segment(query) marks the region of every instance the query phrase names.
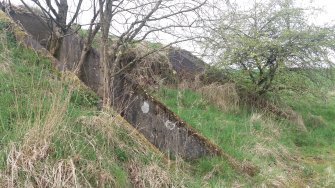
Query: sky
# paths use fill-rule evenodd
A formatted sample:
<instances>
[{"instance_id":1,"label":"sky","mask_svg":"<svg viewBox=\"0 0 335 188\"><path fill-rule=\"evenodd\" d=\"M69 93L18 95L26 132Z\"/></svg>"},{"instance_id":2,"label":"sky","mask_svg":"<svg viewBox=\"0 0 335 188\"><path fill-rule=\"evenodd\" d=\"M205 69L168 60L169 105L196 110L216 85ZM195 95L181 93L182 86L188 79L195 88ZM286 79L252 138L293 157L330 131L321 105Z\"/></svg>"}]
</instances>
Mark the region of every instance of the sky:
<instances>
[{"instance_id":1,"label":"sky","mask_svg":"<svg viewBox=\"0 0 335 188\"><path fill-rule=\"evenodd\" d=\"M315 22L328 23L334 21L335 21L335 12L334 14L335 8L335 0L314 0L314 2L312 2L321 8L324 9L324 12L319 15L318 18L315 19ZM308 0L304 0L306 1Z\"/></svg>"},{"instance_id":2,"label":"sky","mask_svg":"<svg viewBox=\"0 0 335 188\"><path fill-rule=\"evenodd\" d=\"M334 14L335 8L335 0L297 0L298 3L303 6L309 6L313 5L319 8L325 9L324 10L317 18L313 19L313 22L318 24L322 24L332 22L330 21L335 21L335 12ZM241 4L247 4L252 0L235 0L237 2ZM10 0L12 3L17 5L20 4L21 4L20 0ZM76 1L77 0L69 0L69 2L70 4ZM87 19L84 15L82 19L83 20L89 20L89 18ZM28 3L32 1L33 0L26 0L24 1ZM231 0L232 3L234 0ZM86 6L88 5L86 2ZM85 7L85 2L84 5Z\"/></svg>"},{"instance_id":3,"label":"sky","mask_svg":"<svg viewBox=\"0 0 335 188\"><path fill-rule=\"evenodd\" d=\"M321 24L335 24L335 0L296 0L296 1L299 6L306 7L311 7L311 6L323 9L323 11L318 13L318 16L312 19L310 19L311 22L318 25ZM195 52L199 51L194 43L188 42L183 42L185 43L180 43L178 46L182 48L186 49L190 51ZM168 36L160 35L160 37L155 39L148 39L155 42L161 42L166 44L174 40L171 36ZM87 12L79 16L81 17L79 21L79 23L83 24L87 24L91 18L90 14ZM254 0L230 0L230 2L236 2L240 5L244 6L248 6L249 3L253 1ZM69 0L70 8L70 10L76 8L72 5L78 0ZM17 5L21 4L20 0L9 0L12 2L10 3L15 4ZM90 3L84 3L83 4L83 8L87 9L90 5ZM31 4L32 0L25 0L25 2ZM227 0L217 0L220 2L224 2ZM87 0L83 0L85 1L90 2Z\"/></svg>"}]
</instances>

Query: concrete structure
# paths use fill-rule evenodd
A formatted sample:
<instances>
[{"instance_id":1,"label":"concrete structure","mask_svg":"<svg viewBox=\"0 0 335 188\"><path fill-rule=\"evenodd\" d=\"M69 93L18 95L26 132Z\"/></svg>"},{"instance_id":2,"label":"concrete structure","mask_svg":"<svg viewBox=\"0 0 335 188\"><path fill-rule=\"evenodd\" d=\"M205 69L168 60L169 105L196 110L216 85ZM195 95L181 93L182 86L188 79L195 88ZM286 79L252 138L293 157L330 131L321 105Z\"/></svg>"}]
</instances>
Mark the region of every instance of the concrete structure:
<instances>
[{"instance_id":1,"label":"concrete structure","mask_svg":"<svg viewBox=\"0 0 335 188\"><path fill-rule=\"evenodd\" d=\"M114 91L113 106L130 124L136 128L154 145L164 152L173 156L178 155L188 159L192 159L207 155L218 155L222 154L220 148L213 144L208 140L203 137L195 130L161 103L148 94L145 90L134 81L125 75L120 75L114 79L117 80ZM46 50L42 48L49 36L47 25L35 16L23 11L16 11L12 10L9 15L33 37L27 35L24 40L26 44L46 54ZM82 39L76 35L69 35L64 38L64 42L61 48L61 56L58 61L51 57L55 66L61 70L71 69L76 65L79 60L82 48ZM88 57L83 67L82 74L80 78L86 85L99 94L100 82L99 59L99 53L94 49L89 52Z\"/></svg>"}]
</instances>

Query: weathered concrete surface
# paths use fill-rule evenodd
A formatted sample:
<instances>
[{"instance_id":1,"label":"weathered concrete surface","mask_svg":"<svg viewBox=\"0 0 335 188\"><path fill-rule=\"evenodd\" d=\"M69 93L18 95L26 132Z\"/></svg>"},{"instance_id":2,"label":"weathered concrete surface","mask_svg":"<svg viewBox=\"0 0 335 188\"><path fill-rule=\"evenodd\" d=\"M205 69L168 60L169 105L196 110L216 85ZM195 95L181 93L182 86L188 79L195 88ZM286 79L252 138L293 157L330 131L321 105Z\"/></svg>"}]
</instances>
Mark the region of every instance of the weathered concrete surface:
<instances>
[{"instance_id":1,"label":"weathered concrete surface","mask_svg":"<svg viewBox=\"0 0 335 188\"><path fill-rule=\"evenodd\" d=\"M215 155L223 153L219 148L203 137L162 104L149 95L134 81L130 79L125 75L119 75L116 79L117 81L114 90L113 107L119 111L127 121L135 127L152 143L162 151L175 155L179 155L185 158L191 159L206 155ZM59 69L70 69L74 67L78 61L80 56L82 45L82 40L77 36L71 35L64 38L64 43L61 49L61 54L60 61L55 61L56 65ZM99 93L100 80L99 63L99 54L93 49L88 55L88 57L83 67L83 73L80 78L81 80L96 92ZM31 33L36 40L41 39L41 35L31 27L26 27L27 33ZM15 15L13 19L23 24L25 17ZM29 40L32 47L40 49L42 45L39 45L30 38ZM30 24L40 28L41 21L37 20L33 23L31 19ZM21 13L12 13L16 15Z\"/></svg>"},{"instance_id":2,"label":"weathered concrete surface","mask_svg":"<svg viewBox=\"0 0 335 188\"><path fill-rule=\"evenodd\" d=\"M50 35L48 24L42 18L32 14L23 9L15 8L8 12L13 19L18 21L17 23L30 33L39 44L45 47L46 47L48 38ZM35 23L40 22L37 24Z\"/></svg>"},{"instance_id":3,"label":"weathered concrete surface","mask_svg":"<svg viewBox=\"0 0 335 188\"><path fill-rule=\"evenodd\" d=\"M197 74L198 75L204 73L204 72L206 68L206 63L202 60L199 58L195 56L190 52L189 51L177 48L170 48L169 51L169 60L174 70L176 71L180 78L184 79L193 80Z\"/></svg>"},{"instance_id":4,"label":"weathered concrete surface","mask_svg":"<svg viewBox=\"0 0 335 188\"><path fill-rule=\"evenodd\" d=\"M127 95L119 95L121 96L118 101L124 101L127 103L119 105L127 107L123 109L119 109L122 113L125 119L138 129L141 133L145 135L147 139L157 147L173 155L177 154L185 158L191 158L191 159L210 154L221 155L221 150L202 136L190 126L165 106L147 93L147 92L136 83L125 76L121 78L124 82L124 85L122 93L127 93Z\"/></svg>"}]
</instances>

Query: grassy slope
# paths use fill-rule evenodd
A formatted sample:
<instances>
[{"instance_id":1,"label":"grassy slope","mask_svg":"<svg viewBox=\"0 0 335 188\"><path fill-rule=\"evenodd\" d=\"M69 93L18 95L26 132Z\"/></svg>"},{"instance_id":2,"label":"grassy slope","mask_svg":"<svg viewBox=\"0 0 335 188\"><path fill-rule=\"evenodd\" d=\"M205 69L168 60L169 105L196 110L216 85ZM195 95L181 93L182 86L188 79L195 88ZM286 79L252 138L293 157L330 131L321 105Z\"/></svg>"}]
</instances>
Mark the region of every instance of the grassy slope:
<instances>
[{"instance_id":1,"label":"grassy slope","mask_svg":"<svg viewBox=\"0 0 335 188\"><path fill-rule=\"evenodd\" d=\"M288 100L292 106L304 116L309 133L299 133L294 126L283 120L275 120L262 114L241 109L237 112L225 112L203 99L198 93L188 90L161 89L159 96L169 107L206 136L218 144L228 153L240 160L248 160L260 167L260 174L252 178L238 174L222 158L203 158L190 163L166 161L142 139L134 134L134 130L110 113L103 113L95 111L96 96L71 75L65 78L52 69L48 60L40 56L36 52L19 46L9 32L5 32L4 25L0 25L0 181L2 185L13 184L19 187L30 185L39 186L55 186L72 187L76 184L86 187L90 185L94 187L99 186L128 187L134 185L141 185L146 187L177 186L199 187L248 186L299 186L307 185L325 187L334 187L335 133L334 123L335 111L335 98L333 97L326 104L318 102L311 103L304 99L297 100L292 98Z\"/></svg>"},{"instance_id":2,"label":"grassy slope","mask_svg":"<svg viewBox=\"0 0 335 188\"><path fill-rule=\"evenodd\" d=\"M28 186L39 187L72 187L76 186L87 187L130 187L134 185L145 187L159 187L191 185L196 185L200 183L187 175L187 164L183 162L169 162L126 123L113 113L101 112L96 111L97 96L78 81L76 77L66 74L62 75L53 69L49 61L32 50L23 47L16 43L13 35L7 29L7 23L0 22L0 136L0 185L5 186L24 187Z\"/></svg>"},{"instance_id":3,"label":"grassy slope","mask_svg":"<svg viewBox=\"0 0 335 188\"><path fill-rule=\"evenodd\" d=\"M308 133L300 133L295 126L284 120L276 120L261 113L251 112L245 109L241 109L237 112L223 111L214 105L206 102L200 94L188 89L176 89L162 88L157 95L166 105L178 114L206 136L222 147L225 151L238 159L250 161L260 167L260 172L258 176L251 178L241 177L229 168L223 160L215 158L211 159L207 158L201 159L194 163L194 170L201 178L211 173L211 177L209 181L213 186L220 185L224 181L228 182L228 186L236 184L248 186L296 186L300 187L305 185L327 187L335 186L335 157L335 98L333 95L327 103L307 101L300 96L299 100L291 98L288 102L296 110L301 113L306 121L306 125L308 129Z\"/></svg>"}]
</instances>

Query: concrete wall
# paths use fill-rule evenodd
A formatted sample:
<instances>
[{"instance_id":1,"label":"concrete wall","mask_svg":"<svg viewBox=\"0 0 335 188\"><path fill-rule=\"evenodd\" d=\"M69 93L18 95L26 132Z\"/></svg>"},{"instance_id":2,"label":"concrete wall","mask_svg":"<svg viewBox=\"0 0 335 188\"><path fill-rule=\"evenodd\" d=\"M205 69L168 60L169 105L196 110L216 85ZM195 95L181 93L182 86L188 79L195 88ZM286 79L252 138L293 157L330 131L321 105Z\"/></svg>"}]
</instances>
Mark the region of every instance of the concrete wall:
<instances>
[{"instance_id":1,"label":"concrete wall","mask_svg":"<svg viewBox=\"0 0 335 188\"><path fill-rule=\"evenodd\" d=\"M152 143L162 151L174 155L179 155L185 158L192 159L206 155L214 155L221 154L221 150L216 146L203 137L175 114L158 101L148 94L134 81L130 79L125 75L119 75L116 79L114 91L114 96L113 106L130 124L136 128ZM82 46L82 40L77 36L71 35L64 38L64 43L61 49L61 54L60 61L56 61L58 69L70 69L74 67L79 59ZM89 54L83 68L83 73L80 77L81 80L95 91L99 93L100 78L99 65L99 55L96 50L92 50ZM41 36L47 37L44 31L36 32L35 28L43 28L42 23L36 19L31 19L26 16L20 16L20 13L12 13L13 19L21 23L24 28L37 40L42 40ZM41 46L35 44L34 46L41 48ZM29 27L26 26L29 22Z\"/></svg>"},{"instance_id":2,"label":"concrete wall","mask_svg":"<svg viewBox=\"0 0 335 188\"><path fill-rule=\"evenodd\" d=\"M128 93L123 97L126 98L118 101L127 101L125 107L122 111L124 118L134 126L152 143L157 147L166 152L168 152L173 155L177 154L185 158L191 158L191 159L210 154L220 154L221 151L207 140L180 118L161 103L151 96L142 88L132 80L129 80L126 76L123 78L124 82L124 91L121 93Z\"/></svg>"}]
</instances>

